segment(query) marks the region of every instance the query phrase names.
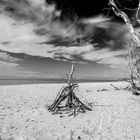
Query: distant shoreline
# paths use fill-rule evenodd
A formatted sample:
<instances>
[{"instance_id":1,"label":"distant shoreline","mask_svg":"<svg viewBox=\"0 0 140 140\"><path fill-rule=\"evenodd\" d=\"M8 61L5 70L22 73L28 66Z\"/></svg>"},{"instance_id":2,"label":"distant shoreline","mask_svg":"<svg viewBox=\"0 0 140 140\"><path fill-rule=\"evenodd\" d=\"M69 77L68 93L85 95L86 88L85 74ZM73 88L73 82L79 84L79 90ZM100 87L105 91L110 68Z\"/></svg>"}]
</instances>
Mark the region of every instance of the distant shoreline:
<instances>
[{"instance_id":1,"label":"distant shoreline","mask_svg":"<svg viewBox=\"0 0 140 140\"><path fill-rule=\"evenodd\" d=\"M0 85L17 85L32 84L51 84L55 83L53 84L67 83L67 80L65 79L0 79ZM103 82L112 82L125 81L123 80L75 80L75 82L80 83L88 83Z\"/></svg>"}]
</instances>

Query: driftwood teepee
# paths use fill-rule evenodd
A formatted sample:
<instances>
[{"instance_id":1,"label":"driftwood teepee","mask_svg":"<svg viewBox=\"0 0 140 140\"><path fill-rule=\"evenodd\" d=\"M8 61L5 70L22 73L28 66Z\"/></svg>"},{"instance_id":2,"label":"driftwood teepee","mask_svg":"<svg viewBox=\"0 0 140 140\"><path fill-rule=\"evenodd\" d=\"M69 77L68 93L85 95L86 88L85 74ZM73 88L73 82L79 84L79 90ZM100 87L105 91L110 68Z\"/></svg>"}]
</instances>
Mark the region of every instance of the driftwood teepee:
<instances>
[{"instance_id":1,"label":"driftwood teepee","mask_svg":"<svg viewBox=\"0 0 140 140\"><path fill-rule=\"evenodd\" d=\"M68 80L68 85L61 90L55 99L53 103L53 104L48 107L48 110L57 114L57 113L61 113L60 114L64 112L66 113L66 112L68 113L72 112L71 114L77 115L79 113L77 112L82 112L83 114L86 110L90 110L88 111L92 110L79 100L79 99L76 95L75 96L74 89L79 86L78 85L77 83L72 82L72 78L75 68L74 64L73 66L72 64L71 72ZM65 105L62 104L66 103L65 104Z\"/></svg>"}]
</instances>

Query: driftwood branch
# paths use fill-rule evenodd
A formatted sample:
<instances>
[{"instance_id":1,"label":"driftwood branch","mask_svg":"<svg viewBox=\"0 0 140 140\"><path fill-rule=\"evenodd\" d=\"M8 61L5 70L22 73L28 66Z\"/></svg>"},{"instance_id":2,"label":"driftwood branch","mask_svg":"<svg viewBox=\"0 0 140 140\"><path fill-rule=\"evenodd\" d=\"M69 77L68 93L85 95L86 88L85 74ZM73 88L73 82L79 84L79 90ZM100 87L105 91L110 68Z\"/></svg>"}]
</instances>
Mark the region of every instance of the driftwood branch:
<instances>
[{"instance_id":1,"label":"driftwood branch","mask_svg":"<svg viewBox=\"0 0 140 140\"><path fill-rule=\"evenodd\" d=\"M127 14L122 11L119 9L118 8L115 3L114 0L109 0L109 4L112 8L112 9L117 16L122 18L125 22L129 30L131 36L133 40L137 45L137 47L140 47L139 44L140 46L140 41L138 37L135 33L134 29L131 23L129 18L128 18Z\"/></svg>"},{"instance_id":2,"label":"driftwood branch","mask_svg":"<svg viewBox=\"0 0 140 140\"><path fill-rule=\"evenodd\" d=\"M129 18L126 13L125 13L119 9L118 8L115 3L114 0L109 0L109 4L116 15L117 16L121 17L125 22L128 28L130 35L131 39L129 43L129 47L128 56L129 63L130 75L132 75L131 80L131 86L134 92L134 90L140 90L137 88L140 87L140 40L138 35L135 31L133 25L131 23ZM139 21L138 16L140 8L140 0L139 3L136 13L136 20ZM138 92L140 91L136 91Z\"/></svg>"},{"instance_id":3,"label":"driftwood branch","mask_svg":"<svg viewBox=\"0 0 140 140\"><path fill-rule=\"evenodd\" d=\"M119 87L117 87L112 84L109 84L116 90L130 90L130 85L127 86L123 88L124 87L117 88Z\"/></svg>"},{"instance_id":4,"label":"driftwood branch","mask_svg":"<svg viewBox=\"0 0 140 140\"><path fill-rule=\"evenodd\" d=\"M112 84L110 84L111 86L117 90L121 90L121 89L117 87Z\"/></svg>"},{"instance_id":5,"label":"driftwood branch","mask_svg":"<svg viewBox=\"0 0 140 140\"><path fill-rule=\"evenodd\" d=\"M72 78L75 68L75 66L73 64L71 70L70 75L68 81L68 86L70 86Z\"/></svg>"},{"instance_id":6,"label":"driftwood branch","mask_svg":"<svg viewBox=\"0 0 140 140\"><path fill-rule=\"evenodd\" d=\"M140 40L137 34L136 34L132 25L129 18L128 18L127 14L124 13L124 12L117 8L116 4L115 4L114 0L109 0L109 4L112 8L112 9L116 15L122 18L125 22L128 28L132 41L130 42L129 53L128 60L129 58L129 65L131 73L132 74L134 74L136 76L138 81L139 81L140 77L140 75L137 68L135 63L139 61L139 56L138 52L140 47ZM140 8L140 7L139 7L137 11L137 15L138 17L138 12ZM138 5L140 6L140 4ZM133 44L132 42L133 40Z\"/></svg>"},{"instance_id":7,"label":"driftwood branch","mask_svg":"<svg viewBox=\"0 0 140 140\"><path fill-rule=\"evenodd\" d=\"M97 92L108 91L110 90L108 89L101 89L97 90Z\"/></svg>"}]
</instances>

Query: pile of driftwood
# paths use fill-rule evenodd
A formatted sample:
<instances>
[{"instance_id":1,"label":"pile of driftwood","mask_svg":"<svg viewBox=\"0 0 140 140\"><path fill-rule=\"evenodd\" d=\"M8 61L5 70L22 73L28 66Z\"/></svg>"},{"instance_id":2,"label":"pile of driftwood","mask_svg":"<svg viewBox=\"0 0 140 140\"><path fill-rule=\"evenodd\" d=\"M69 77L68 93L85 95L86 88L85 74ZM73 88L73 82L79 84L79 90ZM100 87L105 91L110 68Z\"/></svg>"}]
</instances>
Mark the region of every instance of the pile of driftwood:
<instances>
[{"instance_id":1,"label":"pile of driftwood","mask_svg":"<svg viewBox=\"0 0 140 140\"><path fill-rule=\"evenodd\" d=\"M78 114L80 112L84 113L87 110L91 111L91 108L90 108L80 101L78 97L75 94L74 89L78 87L78 84L73 82L72 83L72 78L75 68L73 64L72 67L68 82L68 85L66 87L62 88L62 89L57 96L54 101L53 104L48 107L48 110L54 113L55 114L61 114L66 113L70 115L74 115L74 116Z\"/></svg>"}]
</instances>

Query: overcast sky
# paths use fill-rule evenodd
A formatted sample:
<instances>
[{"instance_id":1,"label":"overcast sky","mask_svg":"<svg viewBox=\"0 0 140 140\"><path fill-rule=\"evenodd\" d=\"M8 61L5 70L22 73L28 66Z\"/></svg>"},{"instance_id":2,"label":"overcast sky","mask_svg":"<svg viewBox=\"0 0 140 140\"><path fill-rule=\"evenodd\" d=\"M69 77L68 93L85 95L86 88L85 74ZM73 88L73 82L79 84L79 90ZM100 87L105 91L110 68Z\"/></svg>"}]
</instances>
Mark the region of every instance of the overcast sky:
<instances>
[{"instance_id":1,"label":"overcast sky","mask_svg":"<svg viewBox=\"0 0 140 140\"><path fill-rule=\"evenodd\" d=\"M73 62L76 66L75 78L96 79L110 79L123 78L128 76L127 58L126 60L128 44L127 41L129 36L126 25L110 11L106 11L103 7L108 8L107 1L101 6L95 2L95 5L92 7L90 2L84 7L86 1L81 1L80 9L77 4L72 1L70 2L57 1L33 0L0 0L0 78L33 78L66 78L66 74L70 73L69 72ZM132 6L137 4L131 2ZM88 11L85 9L89 8Z\"/></svg>"}]
</instances>

